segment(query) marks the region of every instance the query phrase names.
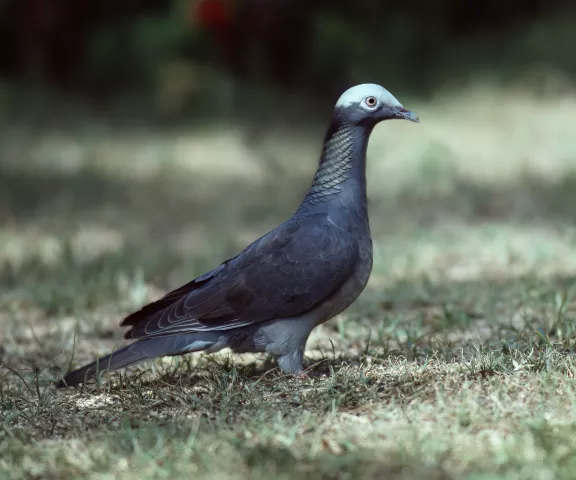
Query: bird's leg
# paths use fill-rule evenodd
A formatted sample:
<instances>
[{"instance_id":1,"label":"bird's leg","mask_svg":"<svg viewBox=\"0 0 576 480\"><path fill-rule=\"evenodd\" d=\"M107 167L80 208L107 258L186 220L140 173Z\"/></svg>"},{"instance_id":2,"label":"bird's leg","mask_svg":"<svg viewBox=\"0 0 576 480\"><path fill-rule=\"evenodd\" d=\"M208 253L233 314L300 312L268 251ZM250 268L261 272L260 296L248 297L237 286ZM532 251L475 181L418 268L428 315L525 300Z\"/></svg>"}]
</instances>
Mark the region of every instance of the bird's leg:
<instances>
[{"instance_id":1,"label":"bird's leg","mask_svg":"<svg viewBox=\"0 0 576 480\"><path fill-rule=\"evenodd\" d=\"M262 339L256 339L261 343L265 345L266 351L275 358L280 369L284 374L295 375L299 375L303 373L304 369L304 358L305 346L311 331L316 323L314 318L310 317L304 317L300 319L294 319L289 321L283 320L266 325L262 330Z\"/></svg>"},{"instance_id":2,"label":"bird's leg","mask_svg":"<svg viewBox=\"0 0 576 480\"><path fill-rule=\"evenodd\" d=\"M303 372L304 346L302 345L297 348L297 350L287 354L278 355L276 358L278 365L282 372L289 374L299 375Z\"/></svg>"},{"instance_id":3,"label":"bird's leg","mask_svg":"<svg viewBox=\"0 0 576 480\"><path fill-rule=\"evenodd\" d=\"M277 362L280 368L284 373L291 374L300 379L306 379L324 377L325 375L321 373L313 371L305 371L303 363L304 357L305 344L301 344L297 350L287 354L277 356Z\"/></svg>"}]
</instances>

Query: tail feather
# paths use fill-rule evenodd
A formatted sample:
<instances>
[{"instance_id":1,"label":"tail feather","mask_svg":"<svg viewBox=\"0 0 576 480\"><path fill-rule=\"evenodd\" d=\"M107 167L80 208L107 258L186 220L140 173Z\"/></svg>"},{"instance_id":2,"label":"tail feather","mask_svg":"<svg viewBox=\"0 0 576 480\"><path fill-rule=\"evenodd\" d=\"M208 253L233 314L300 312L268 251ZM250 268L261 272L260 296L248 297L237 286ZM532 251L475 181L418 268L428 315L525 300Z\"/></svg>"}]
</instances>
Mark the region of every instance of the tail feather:
<instances>
[{"instance_id":1,"label":"tail feather","mask_svg":"<svg viewBox=\"0 0 576 480\"><path fill-rule=\"evenodd\" d=\"M106 371L112 371L138 363L149 359L144 349L130 348L134 346L129 346L98 359L91 363L68 373L61 381L56 384L57 388L64 388L68 386L73 386L81 383L87 380L97 377L99 373Z\"/></svg>"},{"instance_id":2,"label":"tail feather","mask_svg":"<svg viewBox=\"0 0 576 480\"><path fill-rule=\"evenodd\" d=\"M98 359L91 363L66 374L56 385L57 389L76 385L96 377L104 371L113 371L155 358L168 355L177 355L206 349L212 347L218 339L206 338L198 338L207 336L203 334L191 334L189 335L178 335L143 339L103 357Z\"/></svg>"}]
</instances>

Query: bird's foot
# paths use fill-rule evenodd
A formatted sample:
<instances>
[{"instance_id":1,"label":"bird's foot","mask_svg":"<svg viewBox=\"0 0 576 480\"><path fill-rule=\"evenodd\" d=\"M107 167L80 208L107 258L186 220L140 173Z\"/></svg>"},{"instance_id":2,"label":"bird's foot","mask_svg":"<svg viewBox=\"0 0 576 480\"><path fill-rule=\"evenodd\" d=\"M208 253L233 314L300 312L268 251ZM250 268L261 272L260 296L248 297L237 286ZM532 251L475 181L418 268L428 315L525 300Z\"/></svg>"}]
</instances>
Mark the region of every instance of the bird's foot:
<instances>
[{"instance_id":1,"label":"bird's foot","mask_svg":"<svg viewBox=\"0 0 576 480\"><path fill-rule=\"evenodd\" d=\"M302 380L310 379L314 379L325 378L328 376L324 373L313 371L302 371L293 375L295 376L295 377Z\"/></svg>"}]
</instances>

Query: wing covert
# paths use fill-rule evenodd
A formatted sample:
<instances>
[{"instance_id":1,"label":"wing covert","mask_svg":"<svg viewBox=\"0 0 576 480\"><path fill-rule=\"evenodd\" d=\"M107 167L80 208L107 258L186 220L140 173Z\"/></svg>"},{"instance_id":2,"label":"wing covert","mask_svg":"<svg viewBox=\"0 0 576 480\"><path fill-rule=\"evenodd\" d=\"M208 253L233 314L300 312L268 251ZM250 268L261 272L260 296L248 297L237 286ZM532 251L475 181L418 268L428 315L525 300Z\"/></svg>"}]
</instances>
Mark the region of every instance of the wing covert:
<instances>
[{"instance_id":1,"label":"wing covert","mask_svg":"<svg viewBox=\"0 0 576 480\"><path fill-rule=\"evenodd\" d=\"M310 310L330 297L351 276L358 257L358 246L353 236L331 222L325 213L306 217L293 218L254 242L238 255L153 303L127 317L121 324L133 327L124 336L130 338L214 330L225 330L267 320L297 316Z\"/></svg>"}]
</instances>

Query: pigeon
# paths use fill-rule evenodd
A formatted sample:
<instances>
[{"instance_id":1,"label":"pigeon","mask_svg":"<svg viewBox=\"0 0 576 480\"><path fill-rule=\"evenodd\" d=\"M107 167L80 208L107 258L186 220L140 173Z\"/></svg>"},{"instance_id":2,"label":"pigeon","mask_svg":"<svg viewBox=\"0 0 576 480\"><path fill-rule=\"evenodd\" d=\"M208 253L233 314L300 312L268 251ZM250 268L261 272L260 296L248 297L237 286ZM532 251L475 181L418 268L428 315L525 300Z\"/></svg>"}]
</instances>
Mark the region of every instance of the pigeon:
<instances>
[{"instance_id":1,"label":"pigeon","mask_svg":"<svg viewBox=\"0 0 576 480\"><path fill-rule=\"evenodd\" d=\"M129 327L123 338L136 341L127 346L69 373L58 383L59 387L74 386L95 377L104 371L112 371L158 357L179 355L201 351L212 353L227 347L235 353L265 352L274 357L281 371L287 374L304 377L304 351L309 335L314 328L344 311L358 298L369 280L373 264L372 244L367 207L366 178L366 155L369 138L374 127L383 120L401 119L419 123L418 117L404 107L387 89L375 84L361 84L346 90L337 101L326 133L318 167L309 190L292 217L252 243L236 256L124 318L120 326Z\"/></svg>"}]
</instances>

